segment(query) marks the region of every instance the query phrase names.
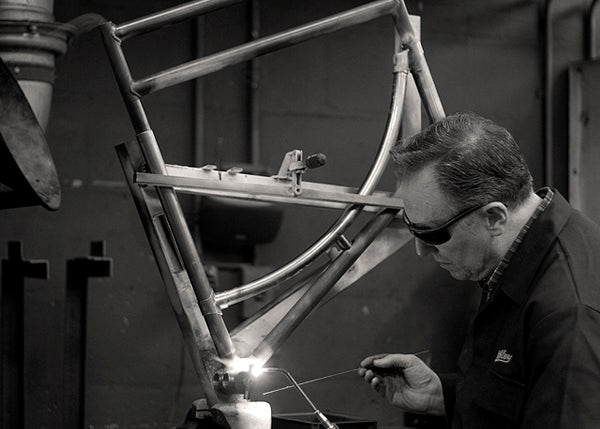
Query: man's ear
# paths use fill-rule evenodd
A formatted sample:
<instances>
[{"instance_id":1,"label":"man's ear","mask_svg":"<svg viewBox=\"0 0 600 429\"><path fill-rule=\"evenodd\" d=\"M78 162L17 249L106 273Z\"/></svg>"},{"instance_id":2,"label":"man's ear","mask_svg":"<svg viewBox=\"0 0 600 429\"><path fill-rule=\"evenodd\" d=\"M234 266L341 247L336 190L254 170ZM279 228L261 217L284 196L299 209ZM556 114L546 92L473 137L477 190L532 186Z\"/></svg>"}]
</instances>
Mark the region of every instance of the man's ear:
<instances>
[{"instance_id":1,"label":"man's ear","mask_svg":"<svg viewBox=\"0 0 600 429\"><path fill-rule=\"evenodd\" d=\"M485 218L487 228L493 236L497 236L502 235L505 231L507 227L508 223L508 209L503 203L499 202L493 202L484 206L483 210Z\"/></svg>"}]
</instances>

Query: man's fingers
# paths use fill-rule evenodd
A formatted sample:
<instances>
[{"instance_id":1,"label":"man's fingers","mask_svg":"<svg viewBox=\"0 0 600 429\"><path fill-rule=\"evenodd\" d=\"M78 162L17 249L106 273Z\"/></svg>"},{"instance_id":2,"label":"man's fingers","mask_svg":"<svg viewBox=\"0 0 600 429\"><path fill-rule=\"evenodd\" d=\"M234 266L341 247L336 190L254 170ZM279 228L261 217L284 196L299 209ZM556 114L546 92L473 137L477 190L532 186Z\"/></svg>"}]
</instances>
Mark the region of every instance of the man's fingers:
<instances>
[{"instance_id":1,"label":"man's fingers","mask_svg":"<svg viewBox=\"0 0 600 429\"><path fill-rule=\"evenodd\" d=\"M380 392L383 385L383 382L377 377L373 377L370 382L370 384L376 391Z\"/></svg>"},{"instance_id":2,"label":"man's fingers","mask_svg":"<svg viewBox=\"0 0 600 429\"><path fill-rule=\"evenodd\" d=\"M368 369L362 369L363 371L363 377L367 382L371 383L372 381L376 376L376 375L372 370Z\"/></svg>"},{"instance_id":3,"label":"man's fingers","mask_svg":"<svg viewBox=\"0 0 600 429\"><path fill-rule=\"evenodd\" d=\"M373 360L372 365L376 367L389 369L390 368L405 369L416 364L420 361L417 357L413 355L403 354L388 354Z\"/></svg>"},{"instance_id":4,"label":"man's fingers","mask_svg":"<svg viewBox=\"0 0 600 429\"><path fill-rule=\"evenodd\" d=\"M383 354L379 354L371 356L370 356L364 359L360 362L360 366L364 368L369 366L372 365L372 364L374 360L382 358L388 355L387 353L381 353Z\"/></svg>"}]
</instances>

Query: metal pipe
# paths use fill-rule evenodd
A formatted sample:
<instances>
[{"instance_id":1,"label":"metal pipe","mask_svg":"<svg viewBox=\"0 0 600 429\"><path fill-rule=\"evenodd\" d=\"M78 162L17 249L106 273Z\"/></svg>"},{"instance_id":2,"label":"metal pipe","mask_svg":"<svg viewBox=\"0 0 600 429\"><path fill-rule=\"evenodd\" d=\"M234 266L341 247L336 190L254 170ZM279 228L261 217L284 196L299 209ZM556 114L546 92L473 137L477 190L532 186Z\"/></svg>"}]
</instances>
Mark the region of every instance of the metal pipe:
<instances>
[{"instance_id":1,"label":"metal pipe","mask_svg":"<svg viewBox=\"0 0 600 429\"><path fill-rule=\"evenodd\" d=\"M182 21L192 17L208 13L221 8L243 1L244 0L200 0L186 3L121 24L116 27L115 31L115 35L122 40L160 28L164 26Z\"/></svg>"},{"instance_id":2,"label":"metal pipe","mask_svg":"<svg viewBox=\"0 0 600 429\"><path fill-rule=\"evenodd\" d=\"M324 251L329 248L346 229L359 213L361 208L352 207L315 243L302 254L292 261L269 274L245 285L218 294L216 299L219 305L229 302L238 301L246 297L253 296L290 277L315 259ZM361 195L367 195L372 192L386 166L390 149L396 141L400 129L406 86L406 79L407 73L396 73L390 111L388 118L387 127L375 161L367 177L357 193ZM401 55L408 61L407 54Z\"/></svg>"},{"instance_id":3,"label":"metal pipe","mask_svg":"<svg viewBox=\"0 0 600 429\"><path fill-rule=\"evenodd\" d=\"M221 358L231 358L234 354L234 348L220 311L216 305L213 292L196 249L193 239L187 226L183 212L174 189L170 188L157 188L158 193L177 243L185 268L189 275L192 287L197 297L200 308L210 331L218 353ZM129 90L131 75L120 46L121 42L114 34L114 25L110 23L104 23L101 29L106 48L131 120L137 135L138 141L149 170L153 173L167 175L167 170L159 146L151 129L140 99Z\"/></svg>"},{"instance_id":4,"label":"metal pipe","mask_svg":"<svg viewBox=\"0 0 600 429\"><path fill-rule=\"evenodd\" d=\"M197 299L193 290L189 287L190 281L186 271L182 270L175 243L171 235L171 231L158 198L152 193L145 192L141 187L133 183L133 178L136 171L144 162L139 145L133 141L128 143L117 146L116 150L128 185L139 213L145 232L155 256L156 261L175 315L181 330L201 388L209 405L212 406L220 401L212 383L212 374L223 365L216 362L217 353L208 328L198 306Z\"/></svg>"},{"instance_id":5,"label":"metal pipe","mask_svg":"<svg viewBox=\"0 0 600 429\"><path fill-rule=\"evenodd\" d=\"M307 40L351 26L369 21L393 12L396 8L398 2L394 0L380 0L375 2L340 13L317 21L266 37L199 59L188 62L157 73L133 82L132 89L137 94L144 95L218 71L235 64L249 60L276 50L291 46Z\"/></svg>"},{"instance_id":6,"label":"metal pipe","mask_svg":"<svg viewBox=\"0 0 600 429\"><path fill-rule=\"evenodd\" d=\"M130 119L136 133L140 133L151 129L141 102L139 96L131 91L131 84L133 81L130 70L121 47L122 40L115 36L115 25L111 22L107 21L100 26L100 29L104 44L106 50L122 96L129 114Z\"/></svg>"},{"instance_id":7,"label":"metal pipe","mask_svg":"<svg viewBox=\"0 0 600 429\"><path fill-rule=\"evenodd\" d=\"M297 196L290 195L290 187L287 183L270 185L250 184L239 182L211 181L180 176L170 176L159 174L137 172L134 181L139 184L170 188L187 189L191 193L196 187L200 195L203 189L210 191L223 191L223 195L244 199L263 201L273 201L293 203L305 199L317 203L323 201L322 207L327 207L329 202L335 202L349 204L356 204L400 209L404 206L402 200L397 198L393 199L385 196L369 195L361 195L352 193L303 188L301 194Z\"/></svg>"},{"instance_id":8,"label":"metal pipe","mask_svg":"<svg viewBox=\"0 0 600 429\"><path fill-rule=\"evenodd\" d=\"M597 26L595 20L595 16L598 4L598 0L593 0L589 8L588 17L588 33L589 39L588 48L588 59L591 60L595 59L597 55L597 42L596 44Z\"/></svg>"},{"instance_id":9,"label":"metal pipe","mask_svg":"<svg viewBox=\"0 0 600 429\"><path fill-rule=\"evenodd\" d=\"M219 355L222 358L231 358L234 354L234 347L223 319L222 314L215 302L214 293L205 272L189 229L186 223L185 217L174 189L157 187L157 191L176 240L177 246L188 274L199 305L207 324ZM149 170L158 174L167 175L167 171L154 134L150 130L139 134L137 137Z\"/></svg>"},{"instance_id":10,"label":"metal pipe","mask_svg":"<svg viewBox=\"0 0 600 429\"><path fill-rule=\"evenodd\" d=\"M444 109L439 96L425 57L422 46L417 36L412 27L407 9L403 1L399 1L393 15L397 33L397 42L402 49L408 49L410 69L427 113L432 122L439 121L445 117Z\"/></svg>"}]
</instances>

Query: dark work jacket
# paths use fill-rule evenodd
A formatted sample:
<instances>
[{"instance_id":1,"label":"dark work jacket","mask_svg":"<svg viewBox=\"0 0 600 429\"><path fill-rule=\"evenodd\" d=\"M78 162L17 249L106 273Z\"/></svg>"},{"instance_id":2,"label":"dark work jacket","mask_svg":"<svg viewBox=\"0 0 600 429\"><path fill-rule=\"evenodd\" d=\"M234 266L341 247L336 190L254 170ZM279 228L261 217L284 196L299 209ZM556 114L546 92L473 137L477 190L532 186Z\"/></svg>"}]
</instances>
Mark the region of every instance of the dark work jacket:
<instances>
[{"instance_id":1,"label":"dark work jacket","mask_svg":"<svg viewBox=\"0 0 600 429\"><path fill-rule=\"evenodd\" d=\"M600 429L600 228L571 207L559 193L555 192L552 202L533 224L513 256L493 298L481 306L474 320L458 362L458 374L440 376L443 385L447 418L453 429L537 428L550 429Z\"/></svg>"}]
</instances>

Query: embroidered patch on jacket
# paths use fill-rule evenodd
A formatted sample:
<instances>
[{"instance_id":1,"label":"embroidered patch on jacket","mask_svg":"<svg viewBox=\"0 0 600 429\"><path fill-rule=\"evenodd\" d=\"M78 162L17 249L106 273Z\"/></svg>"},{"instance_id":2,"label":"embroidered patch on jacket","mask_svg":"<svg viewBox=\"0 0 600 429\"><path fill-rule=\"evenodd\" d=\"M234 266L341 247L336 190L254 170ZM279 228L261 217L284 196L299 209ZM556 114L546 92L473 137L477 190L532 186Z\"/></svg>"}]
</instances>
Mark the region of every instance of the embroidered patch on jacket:
<instances>
[{"instance_id":1,"label":"embroidered patch on jacket","mask_svg":"<svg viewBox=\"0 0 600 429\"><path fill-rule=\"evenodd\" d=\"M503 349L498 351L497 355L494 362L509 363L514 355L507 353L507 349Z\"/></svg>"}]
</instances>

